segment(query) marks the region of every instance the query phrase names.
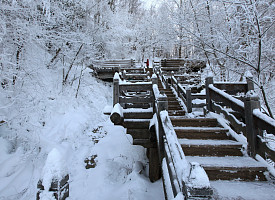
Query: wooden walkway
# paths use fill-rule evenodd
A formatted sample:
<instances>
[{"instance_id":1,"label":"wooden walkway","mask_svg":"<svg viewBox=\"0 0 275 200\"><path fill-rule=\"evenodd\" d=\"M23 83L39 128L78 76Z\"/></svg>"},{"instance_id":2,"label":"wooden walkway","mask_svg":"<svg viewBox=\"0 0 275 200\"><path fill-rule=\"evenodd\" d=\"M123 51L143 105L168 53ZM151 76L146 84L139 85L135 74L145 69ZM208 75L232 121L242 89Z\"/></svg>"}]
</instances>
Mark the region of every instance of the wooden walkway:
<instances>
[{"instance_id":1,"label":"wooden walkway","mask_svg":"<svg viewBox=\"0 0 275 200\"><path fill-rule=\"evenodd\" d=\"M250 78L247 79L247 83L214 83L212 78L207 78L205 86L197 85L200 81L199 74L175 75L172 71L167 73L166 66L165 71L158 71L158 76L154 75L148 79L148 73L143 79L131 80L131 76L135 77L134 74L115 75L113 80L114 86L113 111L109 113L112 121L115 125L120 125L127 129L127 134L133 135L133 145L141 145L147 149L147 155L149 159L149 177L151 181L155 181L162 177L166 199L175 198L180 192L184 194L185 199L196 198L211 198L213 191L208 180L215 180L262 181L266 181L272 176L263 162L259 162L254 158L275 162L274 152L263 139L263 131L270 134L275 134L275 121L259 111L259 99L251 92L254 88ZM226 127L219 123L219 119L211 117L211 113L223 114L230 124ZM189 114L197 110L201 109L201 114L193 117ZM238 138L247 137L247 144ZM244 97L238 97L239 93L248 94ZM207 93L201 93L204 88Z\"/></svg>"}]
</instances>

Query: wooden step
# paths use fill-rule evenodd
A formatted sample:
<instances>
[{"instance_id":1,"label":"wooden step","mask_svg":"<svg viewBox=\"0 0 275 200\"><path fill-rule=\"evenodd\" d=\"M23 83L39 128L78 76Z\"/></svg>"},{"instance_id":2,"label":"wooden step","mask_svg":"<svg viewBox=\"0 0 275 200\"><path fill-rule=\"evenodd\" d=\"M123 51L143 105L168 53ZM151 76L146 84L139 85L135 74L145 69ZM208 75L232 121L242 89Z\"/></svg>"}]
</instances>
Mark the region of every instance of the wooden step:
<instances>
[{"instance_id":1,"label":"wooden step","mask_svg":"<svg viewBox=\"0 0 275 200\"><path fill-rule=\"evenodd\" d=\"M149 129L150 120L148 119L125 119L123 124L124 128L131 129Z\"/></svg>"},{"instance_id":2,"label":"wooden step","mask_svg":"<svg viewBox=\"0 0 275 200\"><path fill-rule=\"evenodd\" d=\"M174 129L179 139L180 138L193 139L197 139L208 140L206 139L215 140L228 140L228 137L226 133L228 132L228 129L217 127L175 127Z\"/></svg>"},{"instance_id":3,"label":"wooden step","mask_svg":"<svg viewBox=\"0 0 275 200\"><path fill-rule=\"evenodd\" d=\"M267 170L267 169L264 165L250 157L229 156L227 157L206 157L190 156L186 156L186 159L190 162L198 162L205 170L210 180L228 180L251 181L266 181L266 178L264 174Z\"/></svg>"},{"instance_id":4,"label":"wooden step","mask_svg":"<svg viewBox=\"0 0 275 200\"><path fill-rule=\"evenodd\" d=\"M173 91L172 90L170 91L164 91L166 95L174 95Z\"/></svg>"},{"instance_id":5,"label":"wooden step","mask_svg":"<svg viewBox=\"0 0 275 200\"><path fill-rule=\"evenodd\" d=\"M216 118L190 118L174 117L170 117L170 118L172 122L173 126L177 127L188 127L186 126L193 127L214 127L218 126L218 123Z\"/></svg>"},{"instance_id":6,"label":"wooden step","mask_svg":"<svg viewBox=\"0 0 275 200\"><path fill-rule=\"evenodd\" d=\"M237 181L220 180L216 181L210 181L211 186L215 192L214 193L215 198L213 199L242 200L254 200L258 199L263 200L274 200L275 198L275 185L270 183L269 181L261 181L263 182L255 181Z\"/></svg>"},{"instance_id":7,"label":"wooden step","mask_svg":"<svg viewBox=\"0 0 275 200\"><path fill-rule=\"evenodd\" d=\"M123 110L123 114L125 119L151 119L153 115L153 110L152 108L144 109L135 108L131 108L129 109L125 109Z\"/></svg>"},{"instance_id":8,"label":"wooden step","mask_svg":"<svg viewBox=\"0 0 275 200\"><path fill-rule=\"evenodd\" d=\"M168 105L168 110L182 110L182 107L179 105L169 105L169 102Z\"/></svg>"},{"instance_id":9,"label":"wooden step","mask_svg":"<svg viewBox=\"0 0 275 200\"><path fill-rule=\"evenodd\" d=\"M165 93L168 98L171 97L177 97L173 94L169 94Z\"/></svg>"},{"instance_id":10,"label":"wooden step","mask_svg":"<svg viewBox=\"0 0 275 200\"><path fill-rule=\"evenodd\" d=\"M169 116L183 116L187 113L183 110L169 110L168 112Z\"/></svg>"},{"instance_id":11,"label":"wooden step","mask_svg":"<svg viewBox=\"0 0 275 200\"><path fill-rule=\"evenodd\" d=\"M178 101L168 101L168 105L180 105Z\"/></svg>"},{"instance_id":12,"label":"wooden step","mask_svg":"<svg viewBox=\"0 0 275 200\"><path fill-rule=\"evenodd\" d=\"M148 128L146 129L127 129L127 134L130 134L133 138L134 139L149 139L150 135L149 129Z\"/></svg>"},{"instance_id":13,"label":"wooden step","mask_svg":"<svg viewBox=\"0 0 275 200\"><path fill-rule=\"evenodd\" d=\"M177 101L179 100L175 97L168 97L168 105L170 101Z\"/></svg>"},{"instance_id":14,"label":"wooden step","mask_svg":"<svg viewBox=\"0 0 275 200\"><path fill-rule=\"evenodd\" d=\"M197 140L183 139L179 139L179 143L180 143L182 148L185 155L190 156L215 156L219 157L228 156L241 156L243 155L241 151L242 147L242 144L238 142L231 140Z\"/></svg>"}]
</instances>

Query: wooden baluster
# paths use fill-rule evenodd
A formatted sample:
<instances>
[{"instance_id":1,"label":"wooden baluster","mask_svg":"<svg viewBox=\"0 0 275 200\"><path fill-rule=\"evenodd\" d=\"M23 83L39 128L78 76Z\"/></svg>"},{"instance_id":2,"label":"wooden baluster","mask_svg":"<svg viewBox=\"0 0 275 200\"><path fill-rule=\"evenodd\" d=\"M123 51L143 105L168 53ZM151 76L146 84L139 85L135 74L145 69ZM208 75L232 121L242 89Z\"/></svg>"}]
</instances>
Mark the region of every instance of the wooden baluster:
<instances>
[{"instance_id":1,"label":"wooden baluster","mask_svg":"<svg viewBox=\"0 0 275 200\"><path fill-rule=\"evenodd\" d=\"M174 75L174 71L172 71L171 74L171 85L173 88L173 81Z\"/></svg>"},{"instance_id":2,"label":"wooden baluster","mask_svg":"<svg viewBox=\"0 0 275 200\"><path fill-rule=\"evenodd\" d=\"M246 76L247 86L247 91L254 90L253 76L252 75L247 77Z\"/></svg>"},{"instance_id":3,"label":"wooden baluster","mask_svg":"<svg viewBox=\"0 0 275 200\"><path fill-rule=\"evenodd\" d=\"M119 79L119 74L116 72L113 79L113 106L118 103L119 103L119 83L120 77Z\"/></svg>"},{"instance_id":4,"label":"wooden baluster","mask_svg":"<svg viewBox=\"0 0 275 200\"><path fill-rule=\"evenodd\" d=\"M248 143L248 154L253 157L255 157L257 148L257 135L260 135L260 131L254 126L253 114L253 110L256 109L260 109L260 104L259 97L252 92L251 91L246 94L244 105L245 105L245 115L246 131L246 135Z\"/></svg>"},{"instance_id":5,"label":"wooden baluster","mask_svg":"<svg viewBox=\"0 0 275 200\"><path fill-rule=\"evenodd\" d=\"M206 101L207 109L208 111L212 111L211 104L211 98L209 90L209 85L212 84L213 84L213 77L207 77L206 80L206 84L205 82L206 88Z\"/></svg>"},{"instance_id":6,"label":"wooden baluster","mask_svg":"<svg viewBox=\"0 0 275 200\"><path fill-rule=\"evenodd\" d=\"M192 88L188 87L186 89L186 96L187 106L186 104L187 108L187 112L190 113L192 112L192 100L191 89Z\"/></svg>"},{"instance_id":7,"label":"wooden baluster","mask_svg":"<svg viewBox=\"0 0 275 200\"><path fill-rule=\"evenodd\" d=\"M158 84L158 79L156 74L153 74L152 77L152 85L157 84Z\"/></svg>"}]
</instances>

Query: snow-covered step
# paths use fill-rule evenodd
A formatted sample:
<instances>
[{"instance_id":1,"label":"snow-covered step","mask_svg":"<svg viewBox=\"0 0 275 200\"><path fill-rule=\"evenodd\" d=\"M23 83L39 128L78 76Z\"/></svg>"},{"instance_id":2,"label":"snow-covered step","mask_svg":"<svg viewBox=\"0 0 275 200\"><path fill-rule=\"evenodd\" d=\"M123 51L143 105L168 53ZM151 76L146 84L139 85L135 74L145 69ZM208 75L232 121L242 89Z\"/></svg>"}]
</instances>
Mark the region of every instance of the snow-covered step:
<instances>
[{"instance_id":1,"label":"snow-covered step","mask_svg":"<svg viewBox=\"0 0 275 200\"><path fill-rule=\"evenodd\" d=\"M178 101L170 101L169 100L168 105L180 105Z\"/></svg>"},{"instance_id":2,"label":"snow-covered step","mask_svg":"<svg viewBox=\"0 0 275 200\"><path fill-rule=\"evenodd\" d=\"M177 101L179 100L175 97L168 97L168 105L170 101Z\"/></svg>"},{"instance_id":3,"label":"snow-covered step","mask_svg":"<svg viewBox=\"0 0 275 200\"><path fill-rule=\"evenodd\" d=\"M170 105L168 101L168 110L182 110L182 108L179 104L177 105Z\"/></svg>"},{"instance_id":4,"label":"snow-covered step","mask_svg":"<svg viewBox=\"0 0 275 200\"><path fill-rule=\"evenodd\" d=\"M184 116L186 112L183 110L169 110L168 112L169 116Z\"/></svg>"},{"instance_id":5,"label":"snow-covered step","mask_svg":"<svg viewBox=\"0 0 275 200\"><path fill-rule=\"evenodd\" d=\"M195 139L204 139L227 140L228 138L227 134L226 134L228 131L229 130L224 128L218 127L174 127L174 131L175 130L178 137L178 138Z\"/></svg>"},{"instance_id":6,"label":"snow-covered step","mask_svg":"<svg viewBox=\"0 0 275 200\"><path fill-rule=\"evenodd\" d=\"M173 126L178 127L188 127L186 126L193 127L214 127L218 126L218 123L216 118L192 118L170 117L170 118L172 122Z\"/></svg>"},{"instance_id":7,"label":"snow-covered step","mask_svg":"<svg viewBox=\"0 0 275 200\"><path fill-rule=\"evenodd\" d=\"M251 200L274 200L275 198L275 184L272 184L268 182L259 182L261 181L253 182L229 181L224 181L221 180L217 181L210 181L211 186L214 190L213 200L214 199L233 199L238 200L236 199L242 200L240 199Z\"/></svg>"},{"instance_id":8,"label":"snow-covered step","mask_svg":"<svg viewBox=\"0 0 275 200\"><path fill-rule=\"evenodd\" d=\"M186 159L190 162L198 162L205 170L210 180L230 180L255 181L255 180L259 181L263 181L267 180L264 173L268 170L264 165L250 157L237 156L215 157L208 157L190 156L186 156Z\"/></svg>"},{"instance_id":9,"label":"snow-covered step","mask_svg":"<svg viewBox=\"0 0 275 200\"><path fill-rule=\"evenodd\" d=\"M209 140L183 139L179 139L179 143L180 143L182 148L185 155L190 156L220 156L218 157L227 156L241 156L243 155L241 151L242 147L242 143L231 140Z\"/></svg>"}]
</instances>

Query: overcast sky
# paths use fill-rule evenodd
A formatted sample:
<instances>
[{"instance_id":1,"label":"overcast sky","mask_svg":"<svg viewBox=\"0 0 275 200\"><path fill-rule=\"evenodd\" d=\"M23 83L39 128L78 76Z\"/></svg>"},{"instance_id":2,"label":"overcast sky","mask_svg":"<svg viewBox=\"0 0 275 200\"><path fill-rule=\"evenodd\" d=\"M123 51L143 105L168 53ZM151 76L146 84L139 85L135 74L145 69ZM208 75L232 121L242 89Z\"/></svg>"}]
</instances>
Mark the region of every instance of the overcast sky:
<instances>
[{"instance_id":1,"label":"overcast sky","mask_svg":"<svg viewBox=\"0 0 275 200\"><path fill-rule=\"evenodd\" d=\"M146 4L144 5L148 8L150 8L152 4L156 4L160 2L160 0L141 0Z\"/></svg>"}]
</instances>

